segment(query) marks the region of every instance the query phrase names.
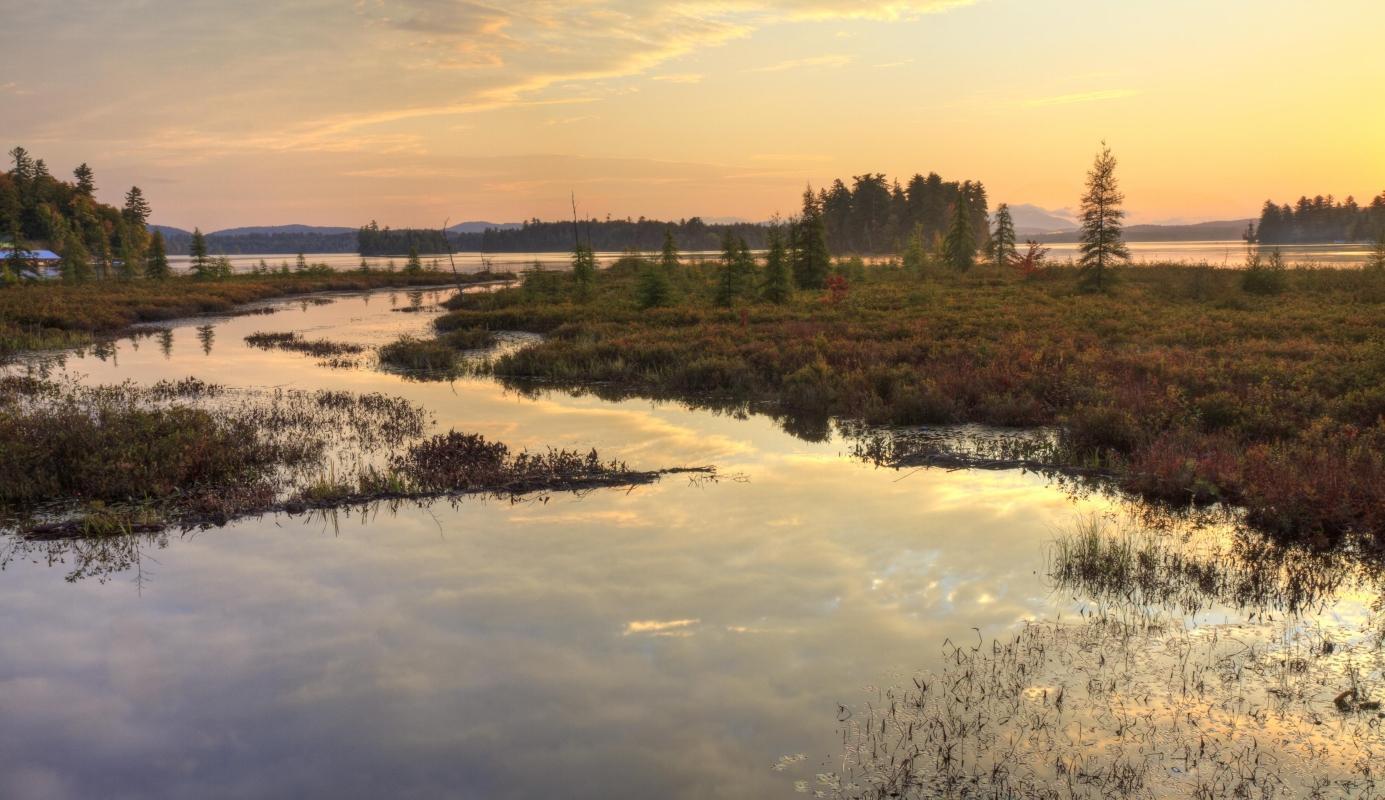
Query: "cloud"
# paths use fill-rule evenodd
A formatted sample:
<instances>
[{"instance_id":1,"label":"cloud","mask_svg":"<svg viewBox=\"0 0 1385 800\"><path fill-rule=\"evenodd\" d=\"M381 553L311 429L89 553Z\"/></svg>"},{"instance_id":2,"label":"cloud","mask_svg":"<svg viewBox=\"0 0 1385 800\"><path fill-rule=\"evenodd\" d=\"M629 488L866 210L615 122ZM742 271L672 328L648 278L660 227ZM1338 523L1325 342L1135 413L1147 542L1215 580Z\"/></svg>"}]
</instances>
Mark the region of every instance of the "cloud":
<instances>
[{"instance_id":1,"label":"cloud","mask_svg":"<svg viewBox=\"0 0 1385 800\"><path fill-rule=\"evenodd\" d=\"M683 84L693 84L700 83L703 79L704 75L697 73L676 73L674 74L668 74L652 76L652 80L656 81Z\"/></svg>"},{"instance_id":2,"label":"cloud","mask_svg":"<svg viewBox=\"0 0 1385 800\"><path fill-rule=\"evenodd\" d=\"M1024 105L1028 107L1041 107L1113 100L1135 96L1138 92L1128 89L1109 89L1076 93L1025 100Z\"/></svg>"},{"instance_id":3,"label":"cloud","mask_svg":"<svg viewBox=\"0 0 1385 800\"><path fill-rule=\"evenodd\" d=\"M645 635L671 637L685 637L693 634L687 629L699 624L701 619L681 619L664 621L655 620L632 621L627 623L623 635Z\"/></svg>"},{"instance_id":4,"label":"cloud","mask_svg":"<svg viewBox=\"0 0 1385 800\"><path fill-rule=\"evenodd\" d=\"M811 67L844 67L853 61L853 57L848 55L836 54L788 60L757 68L751 71L758 72L779 72Z\"/></svg>"}]
</instances>

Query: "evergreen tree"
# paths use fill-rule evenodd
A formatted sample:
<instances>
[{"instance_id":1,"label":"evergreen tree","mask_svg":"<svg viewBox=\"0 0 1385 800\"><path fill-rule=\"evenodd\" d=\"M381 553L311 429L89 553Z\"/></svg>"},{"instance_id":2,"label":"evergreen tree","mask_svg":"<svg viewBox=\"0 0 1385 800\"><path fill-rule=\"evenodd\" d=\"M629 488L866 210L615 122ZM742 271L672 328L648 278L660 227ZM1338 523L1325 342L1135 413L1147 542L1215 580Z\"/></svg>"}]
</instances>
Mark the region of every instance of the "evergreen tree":
<instances>
[{"instance_id":1,"label":"evergreen tree","mask_svg":"<svg viewBox=\"0 0 1385 800\"><path fill-rule=\"evenodd\" d=\"M679 255L679 251L671 228L665 230L664 240L661 255L661 265L667 272L672 273L676 271L680 266Z\"/></svg>"},{"instance_id":2,"label":"evergreen tree","mask_svg":"<svg viewBox=\"0 0 1385 800\"><path fill-rule=\"evenodd\" d=\"M410 246L408 256L404 270L407 273L417 273L422 271L423 269L418 250L416 246Z\"/></svg>"},{"instance_id":3,"label":"evergreen tree","mask_svg":"<svg viewBox=\"0 0 1385 800\"><path fill-rule=\"evenodd\" d=\"M161 232L155 231L151 238L149 253L145 271L148 278L158 280L163 280L169 277L171 272L167 257L165 241Z\"/></svg>"},{"instance_id":4,"label":"evergreen tree","mask_svg":"<svg viewBox=\"0 0 1385 800\"><path fill-rule=\"evenodd\" d=\"M125 196L125 203L122 213L127 222L131 225L143 228L146 224L152 209L138 186L132 186Z\"/></svg>"},{"instance_id":5,"label":"evergreen tree","mask_svg":"<svg viewBox=\"0 0 1385 800\"><path fill-rule=\"evenodd\" d=\"M369 273L371 269L369 264L365 258L362 258L359 267L359 271L364 274L365 273Z\"/></svg>"},{"instance_id":6,"label":"evergreen tree","mask_svg":"<svg viewBox=\"0 0 1385 800\"><path fill-rule=\"evenodd\" d=\"M789 262L789 258L782 233L777 225L772 227L768 235L768 251L766 261L766 272L762 298L768 302L781 305L788 303L792 296L793 280Z\"/></svg>"},{"instance_id":7,"label":"evergreen tree","mask_svg":"<svg viewBox=\"0 0 1385 800\"><path fill-rule=\"evenodd\" d=\"M11 220L9 251L4 267L5 277L17 280L23 273L27 266L25 257L26 253L20 236L18 219Z\"/></svg>"},{"instance_id":8,"label":"evergreen tree","mask_svg":"<svg viewBox=\"0 0 1385 800\"><path fill-rule=\"evenodd\" d=\"M12 175L15 181L22 186L32 181L35 177L35 165L33 159L25 148L21 146L16 146L9 153L13 164Z\"/></svg>"},{"instance_id":9,"label":"evergreen tree","mask_svg":"<svg viewBox=\"0 0 1385 800\"><path fill-rule=\"evenodd\" d=\"M595 255L589 246L580 243L575 246L572 261L572 273L577 301L584 302L590 299L595 282L596 270Z\"/></svg>"},{"instance_id":10,"label":"evergreen tree","mask_svg":"<svg viewBox=\"0 0 1385 800\"><path fill-rule=\"evenodd\" d=\"M308 264L304 253L300 251L297 255L294 270L297 273L301 274L308 272ZM414 249L411 253L411 258L416 261L417 259L417 253Z\"/></svg>"},{"instance_id":11,"label":"evergreen tree","mask_svg":"<svg viewBox=\"0 0 1385 800\"><path fill-rule=\"evenodd\" d=\"M124 234L121 238L121 260L119 273L122 280L134 280L144 275L144 266L140 252L136 247L132 237Z\"/></svg>"},{"instance_id":12,"label":"evergreen tree","mask_svg":"<svg viewBox=\"0 0 1385 800\"><path fill-rule=\"evenodd\" d=\"M976 253L976 242L972 224L972 212L966 197L959 193L957 200L954 204L952 223L944 240L943 250L944 258L948 265L960 272L967 272L974 264Z\"/></svg>"},{"instance_id":13,"label":"evergreen tree","mask_svg":"<svg viewBox=\"0 0 1385 800\"><path fill-rule=\"evenodd\" d=\"M670 305L672 298L672 289L669 276L669 271L663 264L643 259L637 291L637 299L640 308L646 309Z\"/></svg>"},{"instance_id":14,"label":"evergreen tree","mask_svg":"<svg viewBox=\"0 0 1385 800\"><path fill-rule=\"evenodd\" d=\"M1381 226L1371 250L1367 263L1366 268L1371 271L1377 273L1385 273L1385 226Z\"/></svg>"},{"instance_id":15,"label":"evergreen tree","mask_svg":"<svg viewBox=\"0 0 1385 800\"><path fill-rule=\"evenodd\" d=\"M924 227L922 223L916 223L911 232L903 254L903 261L905 269L912 274L922 276L926 270L927 255L924 240Z\"/></svg>"},{"instance_id":16,"label":"evergreen tree","mask_svg":"<svg viewBox=\"0 0 1385 800\"><path fill-rule=\"evenodd\" d=\"M76 185L78 193L83 196L90 198L94 196L95 187L93 170L84 162L75 169L73 174L76 179Z\"/></svg>"},{"instance_id":17,"label":"evergreen tree","mask_svg":"<svg viewBox=\"0 0 1385 800\"><path fill-rule=\"evenodd\" d=\"M831 258L827 242L827 229L820 203L810 187L804 192L802 215L792 229L793 271L795 282L799 288L820 289L824 287L830 268Z\"/></svg>"},{"instance_id":18,"label":"evergreen tree","mask_svg":"<svg viewBox=\"0 0 1385 800\"><path fill-rule=\"evenodd\" d=\"M86 282L92 277L88 253L80 235L73 231L69 231L63 246L61 269L62 278L64 282L75 283Z\"/></svg>"},{"instance_id":19,"label":"evergreen tree","mask_svg":"<svg viewBox=\"0 0 1385 800\"><path fill-rule=\"evenodd\" d=\"M192 260L192 271L195 276L203 279L212 277L210 269L206 239L200 228L195 228L191 239L189 252Z\"/></svg>"},{"instance_id":20,"label":"evergreen tree","mask_svg":"<svg viewBox=\"0 0 1385 800\"><path fill-rule=\"evenodd\" d=\"M1007 204L1002 203L997 207L996 224L990 248L994 264L999 267L1009 264L1016 254L1016 235L1012 217Z\"/></svg>"},{"instance_id":21,"label":"evergreen tree","mask_svg":"<svg viewBox=\"0 0 1385 800\"><path fill-rule=\"evenodd\" d=\"M1110 283L1109 271L1114 268L1116 262L1129 260L1129 252L1122 238L1122 223L1125 213L1120 207L1124 200L1115 173L1117 161L1103 141L1103 151L1097 156L1087 179L1087 190L1081 201L1082 226L1079 264L1081 268L1082 282L1085 287L1101 291Z\"/></svg>"},{"instance_id":22,"label":"evergreen tree","mask_svg":"<svg viewBox=\"0 0 1385 800\"><path fill-rule=\"evenodd\" d=\"M718 267L714 299L716 305L724 308L733 306L741 295L742 281L739 247L729 231L724 234L722 258Z\"/></svg>"}]
</instances>

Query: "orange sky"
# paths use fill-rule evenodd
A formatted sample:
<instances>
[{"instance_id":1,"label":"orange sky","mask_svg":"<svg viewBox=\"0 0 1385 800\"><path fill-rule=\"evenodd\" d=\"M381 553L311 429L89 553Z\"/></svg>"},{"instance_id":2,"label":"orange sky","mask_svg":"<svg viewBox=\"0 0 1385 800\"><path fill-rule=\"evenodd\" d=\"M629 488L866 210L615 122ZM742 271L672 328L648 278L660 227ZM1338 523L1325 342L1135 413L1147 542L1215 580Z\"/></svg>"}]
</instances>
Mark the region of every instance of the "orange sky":
<instances>
[{"instance_id":1,"label":"orange sky","mask_svg":"<svg viewBox=\"0 0 1385 800\"><path fill-rule=\"evenodd\" d=\"M495 4L465 0L65 0L61 3L0 2L9 33L0 58L0 114L5 148L22 143L62 174L83 159L95 167L103 198L113 200L133 182L146 190L159 223L208 229L276 223L437 225L445 218L503 220L564 217L573 190L585 212L601 216L734 216L756 219L793 211L802 186L873 170L902 177L920 171L985 181L993 203L1074 206L1085 170L1103 138L1115 149L1134 222L1253 216L1264 199L1323 193L1368 197L1385 189L1384 4L1376 0L1121 0L518 0Z\"/></svg>"}]
</instances>

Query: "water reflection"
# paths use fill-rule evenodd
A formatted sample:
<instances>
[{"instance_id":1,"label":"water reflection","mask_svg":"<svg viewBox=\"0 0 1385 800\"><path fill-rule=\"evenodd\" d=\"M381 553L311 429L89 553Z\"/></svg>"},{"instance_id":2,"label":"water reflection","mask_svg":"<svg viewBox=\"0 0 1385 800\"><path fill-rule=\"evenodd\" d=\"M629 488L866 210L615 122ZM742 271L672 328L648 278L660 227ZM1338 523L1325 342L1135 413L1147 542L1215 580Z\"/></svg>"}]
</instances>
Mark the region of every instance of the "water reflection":
<instances>
[{"instance_id":1,"label":"water reflection","mask_svg":"<svg viewBox=\"0 0 1385 800\"><path fill-rule=\"evenodd\" d=\"M243 341L263 320L238 317L168 323L157 349L115 342L115 358L73 352L59 366L94 384L198 377L235 387L383 392L429 408L439 429L469 430L518 447L598 448L636 468L712 464L742 480L684 481L521 503L478 499L456 503L379 505L315 517L267 516L193 534L73 543L7 542L0 598L6 633L0 645L0 797L338 796L343 797L771 797L792 794L792 782L771 768L786 753L806 753L808 773L835 769L842 743L833 721L839 706L888 675L944 665L937 644L1011 635L1022 621L1074 616L1092 599L1058 591L1049 576L1050 543L1076 516L1113 514L1114 502L1098 494L1072 497L1039 475L1014 472L901 472L876 468L851 456L840 438L791 436L769 417L734 409L712 414L676 403L514 390L485 379L423 384L369 369L323 370L299 353L251 350ZM425 330L431 314L397 314L386 304L345 296L332 305L281 304L275 328L370 347ZM214 331L213 353L171 347L182 328ZM1197 611L1204 624L1242 618L1223 600ZM34 359L34 370L59 369L53 360Z\"/></svg>"}]
</instances>

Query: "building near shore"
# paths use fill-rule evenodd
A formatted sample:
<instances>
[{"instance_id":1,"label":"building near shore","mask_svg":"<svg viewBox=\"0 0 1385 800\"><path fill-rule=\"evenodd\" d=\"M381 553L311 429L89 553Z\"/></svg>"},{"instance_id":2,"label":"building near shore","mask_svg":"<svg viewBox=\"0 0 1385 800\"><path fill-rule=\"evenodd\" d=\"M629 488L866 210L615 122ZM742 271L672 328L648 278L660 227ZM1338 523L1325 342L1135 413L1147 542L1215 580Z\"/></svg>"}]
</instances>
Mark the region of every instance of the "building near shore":
<instances>
[{"instance_id":1,"label":"building near shore","mask_svg":"<svg viewBox=\"0 0 1385 800\"><path fill-rule=\"evenodd\" d=\"M62 274L60 269L62 257L51 251L42 249L35 250L21 249L18 254L25 266L21 272L20 277L31 279L56 279ZM8 247L0 247L0 264L9 264L13 256L13 249Z\"/></svg>"}]
</instances>

